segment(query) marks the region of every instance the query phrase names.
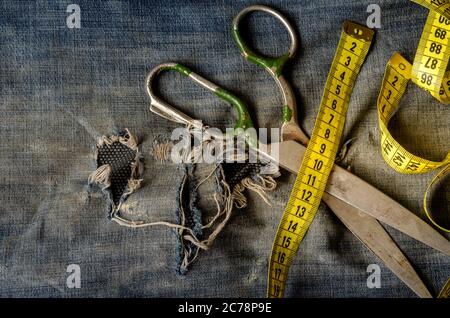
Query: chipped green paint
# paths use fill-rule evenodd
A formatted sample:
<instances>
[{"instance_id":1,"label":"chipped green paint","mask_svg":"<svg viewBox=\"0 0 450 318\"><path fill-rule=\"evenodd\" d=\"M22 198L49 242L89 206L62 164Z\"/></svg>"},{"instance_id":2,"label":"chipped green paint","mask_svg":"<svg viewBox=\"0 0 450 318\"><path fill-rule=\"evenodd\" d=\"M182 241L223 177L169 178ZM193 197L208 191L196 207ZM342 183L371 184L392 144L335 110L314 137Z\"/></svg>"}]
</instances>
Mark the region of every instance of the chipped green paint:
<instances>
[{"instance_id":1,"label":"chipped green paint","mask_svg":"<svg viewBox=\"0 0 450 318\"><path fill-rule=\"evenodd\" d=\"M216 89L215 93L218 97L227 102L231 104L236 110L238 114L238 119L234 129L241 128L245 130L249 128L254 127L248 111L245 105L239 98L235 96L231 93L224 89L220 87Z\"/></svg>"},{"instance_id":2,"label":"chipped green paint","mask_svg":"<svg viewBox=\"0 0 450 318\"><path fill-rule=\"evenodd\" d=\"M273 67L275 71L275 73L278 77L279 76L281 75L282 69L284 65L289 59L289 53L285 53L285 54L278 58L273 59L272 69Z\"/></svg>"},{"instance_id":3,"label":"chipped green paint","mask_svg":"<svg viewBox=\"0 0 450 318\"><path fill-rule=\"evenodd\" d=\"M281 75L282 68L286 62L289 58L289 53L285 53L285 54L277 58L262 57L253 52L244 42L237 29L233 27L232 30L232 35L239 49L245 58L250 62L262 67L272 69L278 77Z\"/></svg>"},{"instance_id":4,"label":"chipped green paint","mask_svg":"<svg viewBox=\"0 0 450 318\"><path fill-rule=\"evenodd\" d=\"M229 103L236 109L238 116L237 122L234 128L234 136L245 135L248 144L252 147L257 147L257 138L253 137L248 133L247 129L253 128L253 124L249 113L243 101L231 93L226 90L222 88L218 87L214 92L216 96L225 101ZM173 64L161 68L160 71L172 70L176 71L184 76L188 77L192 72L191 70L184 66L180 64Z\"/></svg>"},{"instance_id":5,"label":"chipped green paint","mask_svg":"<svg viewBox=\"0 0 450 318\"><path fill-rule=\"evenodd\" d=\"M282 107L282 119L284 123L289 122L291 120L292 116L292 112L290 108L286 105Z\"/></svg>"},{"instance_id":6,"label":"chipped green paint","mask_svg":"<svg viewBox=\"0 0 450 318\"><path fill-rule=\"evenodd\" d=\"M180 64L176 64L173 66L168 66L161 69L162 70L172 70L176 71L186 77L190 75L192 71L186 67Z\"/></svg>"}]
</instances>

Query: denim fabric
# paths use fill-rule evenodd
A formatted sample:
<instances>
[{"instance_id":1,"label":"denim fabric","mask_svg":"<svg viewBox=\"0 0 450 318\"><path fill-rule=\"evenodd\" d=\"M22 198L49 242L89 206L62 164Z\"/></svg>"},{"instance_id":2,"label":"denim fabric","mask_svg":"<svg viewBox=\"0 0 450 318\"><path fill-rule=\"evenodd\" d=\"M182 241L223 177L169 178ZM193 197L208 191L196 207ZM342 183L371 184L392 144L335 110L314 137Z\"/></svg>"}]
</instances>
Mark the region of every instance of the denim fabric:
<instances>
[{"instance_id":1,"label":"denim fabric","mask_svg":"<svg viewBox=\"0 0 450 318\"><path fill-rule=\"evenodd\" d=\"M248 208L237 210L210 250L201 254L185 276L175 273L177 237L173 230L163 227L136 229L122 227L107 219L107 202L100 192L87 192L87 177L96 168L95 149L98 138L128 128L140 137L145 164L143 187L131 195L127 201L139 215L153 221L162 220L176 222L176 200L183 169L174 164L157 161L151 154L153 141L158 138L169 138L172 129L179 126L150 113L144 80L150 69L164 61L180 62L238 95L247 103L257 127L276 127L280 125L281 99L275 84L265 71L243 60L230 34L231 19L243 8L254 1L21 1L5 0L0 2L0 137L0 297L85 297L163 297L264 297L266 290L268 259L273 239L294 179L285 171L278 180L279 186L271 195L272 208L250 192ZM405 0L334 0L292 1L257 1L280 10L294 25L300 39L299 52L286 68L287 77L294 87L298 99L300 123L306 132L311 132L330 64L340 35L340 26L345 19L365 24L368 4L377 3L382 7L382 24L355 87L343 139L356 138L342 164L425 219L421 209L423 192L432 175L406 176L397 174L386 165L379 150L376 101L386 63L394 51L399 51L412 62L428 10ZM296 257L287 284L286 297L414 297L413 293L347 230L326 206L322 205ZM442 159L448 150L450 110L416 87L410 85L399 112L393 119L392 132L405 147L431 159ZM165 74L159 82L159 93L182 110L212 126L223 128L234 125L232 108L177 74ZM387 228L432 292L436 294L450 274L450 259L393 229ZM256 14L248 21L255 48L269 55L281 55L288 46L288 35L274 19L262 14ZM81 6L81 29L70 29L66 27L67 6L74 2ZM372 263L381 265L381 289L368 289L366 267ZM81 288L69 289L66 285L68 264L78 264L81 269ZM205 210L211 207L212 185L199 194Z\"/></svg>"}]
</instances>

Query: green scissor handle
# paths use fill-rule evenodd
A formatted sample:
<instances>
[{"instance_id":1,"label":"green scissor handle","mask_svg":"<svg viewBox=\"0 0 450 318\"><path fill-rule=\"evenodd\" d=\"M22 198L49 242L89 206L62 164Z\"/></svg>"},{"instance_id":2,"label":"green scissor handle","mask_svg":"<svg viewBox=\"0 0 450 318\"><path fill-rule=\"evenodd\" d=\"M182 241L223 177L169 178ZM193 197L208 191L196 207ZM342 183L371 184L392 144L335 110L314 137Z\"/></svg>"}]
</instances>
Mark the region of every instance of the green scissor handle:
<instances>
[{"instance_id":1,"label":"green scissor handle","mask_svg":"<svg viewBox=\"0 0 450 318\"><path fill-rule=\"evenodd\" d=\"M260 5L255 5L244 8L233 20L232 25L232 35L240 50L245 59L252 63L267 69L279 76L286 61L293 57L297 49L297 40L294 29L286 19L277 11L268 7ZM271 14L281 22L286 28L288 30L291 41L291 45L288 52L277 58L272 58L258 55L247 46L239 32L239 24L244 17L249 13L255 11L262 11Z\"/></svg>"},{"instance_id":2,"label":"green scissor handle","mask_svg":"<svg viewBox=\"0 0 450 318\"><path fill-rule=\"evenodd\" d=\"M297 121L297 108L294 94L290 85L281 74L283 66L289 59L293 57L296 52L298 44L297 38L294 29L287 19L277 11L269 7L258 5L253 5L243 9L233 20L232 25L232 35L243 57L248 61L266 69L276 82L282 94L283 99L282 118L283 123L282 128L282 140L295 140L305 145L307 144L308 138L300 128ZM272 58L258 55L247 46L239 32L239 24L247 14L255 11L262 11L271 15L278 19L284 25L288 32L291 40L291 44L288 52L277 58Z\"/></svg>"},{"instance_id":3,"label":"green scissor handle","mask_svg":"<svg viewBox=\"0 0 450 318\"><path fill-rule=\"evenodd\" d=\"M194 125L195 120L184 114L155 95L152 88L152 84L157 75L164 71L175 71L192 80L199 85L211 91L221 99L231 104L236 109L238 117L235 127L236 132L249 129L253 127L253 124L246 106L240 99L231 93L211 82L182 65L177 63L165 63L157 66L150 72L147 78L147 91L151 100L150 110L165 118L176 122L190 125Z\"/></svg>"}]
</instances>

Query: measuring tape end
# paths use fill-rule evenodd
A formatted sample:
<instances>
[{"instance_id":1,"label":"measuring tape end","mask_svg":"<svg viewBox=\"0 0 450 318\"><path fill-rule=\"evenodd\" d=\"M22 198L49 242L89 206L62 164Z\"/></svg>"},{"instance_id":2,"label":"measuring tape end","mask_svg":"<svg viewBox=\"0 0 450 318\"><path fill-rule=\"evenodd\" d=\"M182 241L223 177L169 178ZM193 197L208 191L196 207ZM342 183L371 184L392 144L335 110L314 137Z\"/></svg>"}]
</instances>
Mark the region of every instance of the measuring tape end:
<instances>
[{"instance_id":1,"label":"measuring tape end","mask_svg":"<svg viewBox=\"0 0 450 318\"><path fill-rule=\"evenodd\" d=\"M347 34L357 39L362 40L369 42L371 42L373 37L375 33L372 29L368 28L348 20L343 22L343 31Z\"/></svg>"}]
</instances>

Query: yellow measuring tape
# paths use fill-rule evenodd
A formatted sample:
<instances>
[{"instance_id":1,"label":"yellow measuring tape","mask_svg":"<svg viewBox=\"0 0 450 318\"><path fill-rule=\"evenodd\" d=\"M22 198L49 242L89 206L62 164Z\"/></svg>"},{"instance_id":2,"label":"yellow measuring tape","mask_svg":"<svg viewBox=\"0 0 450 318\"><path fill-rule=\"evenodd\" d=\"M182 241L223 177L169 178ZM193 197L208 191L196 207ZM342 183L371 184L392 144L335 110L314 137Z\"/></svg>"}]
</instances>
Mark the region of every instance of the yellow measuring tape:
<instances>
[{"instance_id":1,"label":"yellow measuring tape","mask_svg":"<svg viewBox=\"0 0 450 318\"><path fill-rule=\"evenodd\" d=\"M438 224L433 218L428 209L427 204L428 193L434 184L450 172L450 151L441 162L428 160L415 155L404 148L393 138L388 129L389 121L399 107L399 102L405 91L409 80L425 90L441 102L446 104L450 104L450 72L445 72L450 58L450 18L450 1L411 0L431 9L422 33L414 61L413 66L398 53L393 54L387 66L378 100L378 118L381 135L381 149L384 160L395 170L400 173L411 174L425 173L443 167L444 168L431 182L425 192L424 199L424 209L429 219L434 225L442 230L450 232L450 230Z\"/></svg>"},{"instance_id":2,"label":"yellow measuring tape","mask_svg":"<svg viewBox=\"0 0 450 318\"><path fill-rule=\"evenodd\" d=\"M449 59L450 55L449 38L450 40L450 21L444 16L434 11L430 11L429 15L425 24L416 54L412 71L411 76L412 81L419 86L428 91L437 99L444 103L449 103L448 90L448 85L441 87L442 82L446 84L449 78L444 82L444 77Z\"/></svg>"},{"instance_id":3,"label":"yellow measuring tape","mask_svg":"<svg viewBox=\"0 0 450 318\"><path fill-rule=\"evenodd\" d=\"M412 74L412 65L398 53L396 52L391 58L387 65L380 93L378 99L378 115L381 134L381 145L383 158L392 168L399 172L408 174L425 173L443 166L450 163L450 152L447 158L440 162L436 162L421 158L410 153L397 142L391 135L387 128L390 119L398 108L399 102L405 91Z\"/></svg>"},{"instance_id":4,"label":"yellow measuring tape","mask_svg":"<svg viewBox=\"0 0 450 318\"><path fill-rule=\"evenodd\" d=\"M311 137L292 191L277 232L273 245L269 267L268 280L268 297L283 297L285 284L290 266L302 240L314 218L317 211L331 171L333 166L344 126L346 114L354 84L357 76L369 50L374 32L370 29L351 22L346 21L343 25L341 37L327 80L320 107Z\"/></svg>"}]
</instances>

